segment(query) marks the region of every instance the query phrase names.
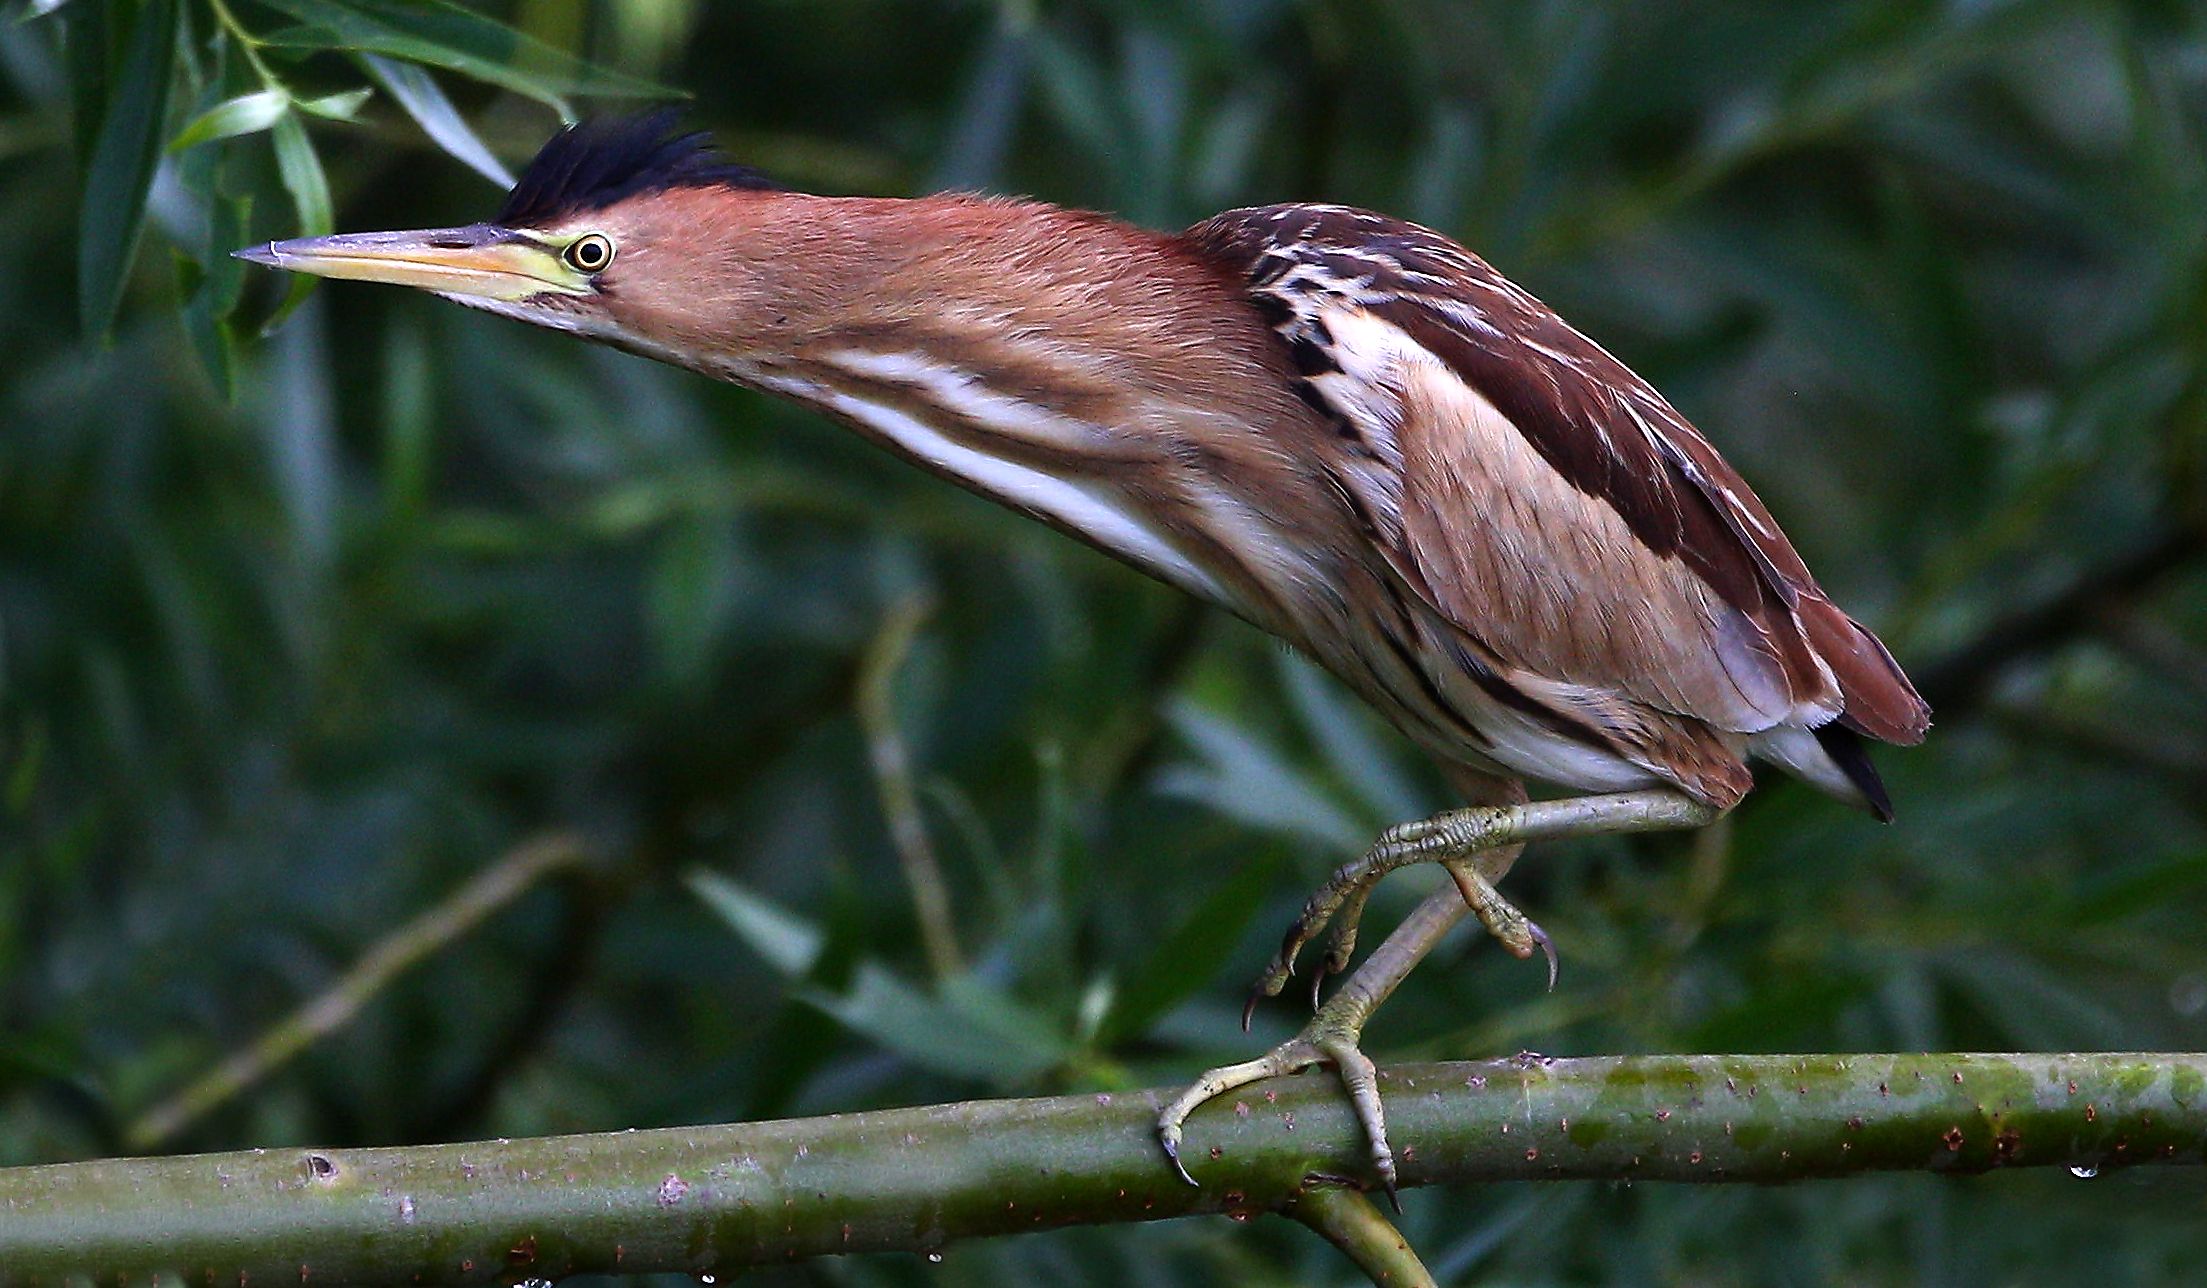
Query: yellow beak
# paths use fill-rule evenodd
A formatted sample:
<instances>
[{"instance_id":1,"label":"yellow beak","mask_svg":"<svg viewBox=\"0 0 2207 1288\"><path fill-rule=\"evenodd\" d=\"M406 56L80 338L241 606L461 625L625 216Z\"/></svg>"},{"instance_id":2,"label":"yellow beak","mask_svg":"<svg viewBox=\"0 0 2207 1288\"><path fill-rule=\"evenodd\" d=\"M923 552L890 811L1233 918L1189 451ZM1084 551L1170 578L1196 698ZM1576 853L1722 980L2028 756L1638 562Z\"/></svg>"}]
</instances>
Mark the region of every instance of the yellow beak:
<instances>
[{"instance_id":1,"label":"yellow beak","mask_svg":"<svg viewBox=\"0 0 2207 1288\"><path fill-rule=\"evenodd\" d=\"M528 236L486 223L457 228L335 235L270 243L233 252L237 258L289 271L325 277L403 285L448 295L510 302L548 293L583 295L591 290L588 278L567 266L556 253Z\"/></svg>"}]
</instances>

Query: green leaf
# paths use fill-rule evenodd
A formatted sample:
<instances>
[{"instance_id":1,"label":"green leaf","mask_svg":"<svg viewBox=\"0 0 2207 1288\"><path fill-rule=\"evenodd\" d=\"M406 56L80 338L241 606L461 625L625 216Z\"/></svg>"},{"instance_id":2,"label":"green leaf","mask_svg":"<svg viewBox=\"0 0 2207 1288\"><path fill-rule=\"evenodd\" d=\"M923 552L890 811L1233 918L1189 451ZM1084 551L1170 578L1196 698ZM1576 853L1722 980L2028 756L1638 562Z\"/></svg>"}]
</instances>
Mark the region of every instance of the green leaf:
<instances>
[{"instance_id":1,"label":"green leaf","mask_svg":"<svg viewBox=\"0 0 2207 1288\"><path fill-rule=\"evenodd\" d=\"M1283 652L1277 655L1278 670L1292 706L1331 768L1352 788L1368 810L1365 821L1381 825L1430 813L1412 790L1389 744L1381 739L1369 708L1356 704L1350 694L1303 657Z\"/></svg>"},{"instance_id":2,"label":"green leaf","mask_svg":"<svg viewBox=\"0 0 2207 1288\"><path fill-rule=\"evenodd\" d=\"M198 116L171 140L167 150L173 154L207 143L268 130L288 112L293 103L290 95L281 89L266 89L226 100Z\"/></svg>"},{"instance_id":3,"label":"green leaf","mask_svg":"<svg viewBox=\"0 0 2207 1288\"><path fill-rule=\"evenodd\" d=\"M48 729L44 721L35 719L27 723L18 744L8 749L14 758L6 773L4 790L0 790L0 800L10 814L21 815L30 805L44 767L49 746Z\"/></svg>"},{"instance_id":4,"label":"green leaf","mask_svg":"<svg viewBox=\"0 0 2207 1288\"><path fill-rule=\"evenodd\" d=\"M63 42L68 64L67 81L71 97L73 147L77 158L90 158L96 146L99 128L106 115L107 91L112 80L111 47L113 33L107 20L107 8L101 4L77 5L60 19L65 34Z\"/></svg>"},{"instance_id":5,"label":"green leaf","mask_svg":"<svg viewBox=\"0 0 2207 1288\"><path fill-rule=\"evenodd\" d=\"M567 118L573 115L564 95L581 94L615 97L678 97L678 91L591 64L490 19L441 0L266 0L268 6L307 25L268 34L266 45L384 55L454 71L546 103Z\"/></svg>"},{"instance_id":6,"label":"green leaf","mask_svg":"<svg viewBox=\"0 0 2207 1288\"><path fill-rule=\"evenodd\" d=\"M186 332L212 384L226 402L233 396L236 337L231 319L243 294L245 264L227 253L244 242L248 234L251 197L217 195L210 204L207 247L202 262L193 266L198 278L190 293L182 315Z\"/></svg>"},{"instance_id":7,"label":"green leaf","mask_svg":"<svg viewBox=\"0 0 2207 1288\"><path fill-rule=\"evenodd\" d=\"M1034 50L1041 74L1036 78L1052 117L1098 162L1119 160L1127 127L1114 108L1105 80L1085 53L1050 30L1036 32Z\"/></svg>"},{"instance_id":8,"label":"green leaf","mask_svg":"<svg viewBox=\"0 0 2207 1288\"><path fill-rule=\"evenodd\" d=\"M125 49L114 96L108 99L86 170L79 227L78 281L81 322L87 335L104 338L110 331L144 225L147 198L155 172L171 86L178 14L175 0L145 0L125 34L117 31Z\"/></svg>"},{"instance_id":9,"label":"green leaf","mask_svg":"<svg viewBox=\"0 0 2207 1288\"><path fill-rule=\"evenodd\" d=\"M2152 911L2185 907L2200 896L2196 893L2207 884L2207 855L2193 854L2135 869L2125 869L2118 878L2102 881L2075 905L2066 922L2080 927L2104 925Z\"/></svg>"},{"instance_id":10,"label":"green leaf","mask_svg":"<svg viewBox=\"0 0 2207 1288\"><path fill-rule=\"evenodd\" d=\"M381 483L388 516L411 535L415 522L425 513L431 492L437 416L434 362L431 355L431 343L419 327L395 327L387 329L383 418L385 428L381 458Z\"/></svg>"},{"instance_id":11,"label":"green leaf","mask_svg":"<svg viewBox=\"0 0 2207 1288\"><path fill-rule=\"evenodd\" d=\"M676 684L688 688L700 684L710 672L718 643L735 607L734 586L730 571L738 556L727 524L703 517L674 526L661 540L646 590L646 608L651 642L662 672Z\"/></svg>"},{"instance_id":12,"label":"green leaf","mask_svg":"<svg viewBox=\"0 0 2207 1288\"><path fill-rule=\"evenodd\" d=\"M359 58L366 71L412 117L434 143L450 155L504 189L513 187L516 178L495 156L462 117L431 74L417 65L366 53Z\"/></svg>"},{"instance_id":13,"label":"green leaf","mask_svg":"<svg viewBox=\"0 0 2207 1288\"><path fill-rule=\"evenodd\" d=\"M366 87L299 101L296 105L304 112L325 119L340 121L350 121L354 119L359 109L374 93Z\"/></svg>"},{"instance_id":14,"label":"green leaf","mask_svg":"<svg viewBox=\"0 0 2207 1288\"><path fill-rule=\"evenodd\" d=\"M271 132L282 182L292 200L301 236L323 236L333 231L334 219L326 176L303 124L295 113L280 119ZM280 325L311 293L317 279L307 274L293 274L291 285L281 305L263 328L263 335Z\"/></svg>"},{"instance_id":15,"label":"green leaf","mask_svg":"<svg viewBox=\"0 0 2207 1288\"><path fill-rule=\"evenodd\" d=\"M273 129L273 139L282 182L294 205L301 236L322 236L334 230L334 216L326 176L306 130L296 116L282 119Z\"/></svg>"},{"instance_id":16,"label":"green leaf","mask_svg":"<svg viewBox=\"0 0 2207 1288\"><path fill-rule=\"evenodd\" d=\"M951 129L930 183L937 188L978 188L998 177L1032 84L1032 49L1025 26L1001 22L968 77L957 106L948 118Z\"/></svg>"},{"instance_id":17,"label":"green leaf","mask_svg":"<svg viewBox=\"0 0 2207 1288\"><path fill-rule=\"evenodd\" d=\"M875 961L860 961L841 992L815 986L799 988L797 996L851 1030L925 1068L1005 1085L1029 1078L1064 1061L1069 1049L1048 1021L993 986L969 976L946 982L938 996L914 987ZM818 964L826 937L816 925L795 916L726 877L699 868L686 878L690 888L777 972L794 980L803 979Z\"/></svg>"},{"instance_id":18,"label":"green leaf","mask_svg":"<svg viewBox=\"0 0 2207 1288\"><path fill-rule=\"evenodd\" d=\"M1004 1087L1020 1084L1065 1061L1069 1048L1046 1018L1022 1006L1003 992L969 975L946 982L942 996L931 996L869 960L858 965L847 991L833 996L817 989L801 989L797 996L830 1015L851 1030L923 1067Z\"/></svg>"},{"instance_id":19,"label":"green leaf","mask_svg":"<svg viewBox=\"0 0 2207 1288\"><path fill-rule=\"evenodd\" d=\"M329 234L335 225L332 204L325 174L305 128L296 117L287 117L274 128L273 139L283 185L292 199L301 234L305 236L319 236Z\"/></svg>"},{"instance_id":20,"label":"green leaf","mask_svg":"<svg viewBox=\"0 0 2207 1288\"><path fill-rule=\"evenodd\" d=\"M1307 838L1333 850L1353 852L1369 840L1366 830L1332 801L1316 782L1288 761L1279 750L1227 718L1188 702L1177 702L1168 709L1168 720L1198 758L1196 763L1178 763L1159 776L1159 789L1167 794L1204 804L1223 814L1281 834Z\"/></svg>"},{"instance_id":21,"label":"green leaf","mask_svg":"<svg viewBox=\"0 0 2207 1288\"><path fill-rule=\"evenodd\" d=\"M1251 862L1244 865L1185 914L1178 926L1160 940L1116 995L1112 1009L1098 1032L1099 1046L1138 1035L1192 994L1212 982L1229 959L1267 895L1279 866L1273 862Z\"/></svg>"},{"instance_id":22,"label":"green leaf","mask_svg":"<svg viewBox=\"0 0 2207 1288\"><path fill-rule=\"evenodd\" d=\"M801 978L811 971L820 954L825 937L815 925L789 913L735 881L701 867L690 872L685 882L700 899L779 973L789 978Z\"/></svg>"}]
</instances>

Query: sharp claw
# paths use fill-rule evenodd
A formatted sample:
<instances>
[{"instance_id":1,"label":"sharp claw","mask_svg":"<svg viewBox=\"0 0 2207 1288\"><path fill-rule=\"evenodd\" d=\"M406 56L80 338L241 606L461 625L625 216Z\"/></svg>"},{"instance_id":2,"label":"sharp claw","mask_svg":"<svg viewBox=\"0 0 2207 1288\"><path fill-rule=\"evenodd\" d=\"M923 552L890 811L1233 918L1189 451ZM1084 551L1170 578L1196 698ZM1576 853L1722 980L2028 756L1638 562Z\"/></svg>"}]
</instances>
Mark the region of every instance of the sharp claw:
<instances>
[{"instance_id":1,"label":"sharp claw","mask_svg":"<svg viewBox=\"0 0 2207 1288\"><path fill-rule=\"evenodd\" d=\"M1402 1210L1398 1194L1398 1176L1396 1160L1387 1141L1382 1137L1374 1140L1374 1153L1373 1162L1381 1185L1396 1213L1400 1215Z\"/></svg>"},{"instance_id":2,"label":"sharp claw","mask_svg":"<svg viewBox=\"0 0 2207 1288\"><path fill-rule=\"evenodd\" d=\"M1167 1159L1180 1178L1189 1186L1201 1188L1199 1184L1192 1176L1181 1161L1178 1141L1174 1137L1160 1133L1160 1142Z\"/></svg>"},{"instance_id":3,"label":"sharp claw","mask_svg":"<svg viewBox=\"0 0 2207 1288\"><path fill-rule=\"evenodd\" d=\"M1320 1008L1322 987L1329 974L1326 961L1321 960L1313 971L1310 984L1309 996L1311 1008L1314 1013Z\"/></svg>"},{"instance_id":4,"label":"sharp claw","mask_svg":"<svg viewBox=\"0 0 2207 1288\"><path fill-rule=\"evenodd\" d=\"M1549 935L1536 923L1527 920L1525 928L1533 941L1545 955L1548 968L1548 991L1553 992L1558 982L1559 970L1559 956Z\"/></svg>"},{"instance_id":5,"label":"sharp claw","mask_svg":"<svg viewBox=\"0 0 2207 1288\"><path fill-rule=\"evenodd\" d=\"M1266 995L1261 984L1252 989L1245 1003L1241 1018L1241 1029L1245 1034L1250 1031L1254 1013L1260 1002Z\"/></svg>"}]
</instances>

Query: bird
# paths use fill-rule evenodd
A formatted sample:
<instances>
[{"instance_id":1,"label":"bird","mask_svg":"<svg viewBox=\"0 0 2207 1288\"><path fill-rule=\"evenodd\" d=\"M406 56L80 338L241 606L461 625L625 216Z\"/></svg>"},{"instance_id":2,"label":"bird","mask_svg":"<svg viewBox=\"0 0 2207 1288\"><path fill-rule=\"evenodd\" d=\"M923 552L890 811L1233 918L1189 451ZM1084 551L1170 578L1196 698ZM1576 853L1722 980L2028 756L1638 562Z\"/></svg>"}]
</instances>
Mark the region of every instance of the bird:
<instances>
[{"instance_id":1,"label":"bird","mask_svg":"<svg viewBox=\"0 0 2207 1288\"><path fill-rule=\"evenodd\" d=\"M1866 745L1920 743L1930 711L1879 638L1833 603L1747 482L1661 393L1450 236L1372 211L1324 203L1231 209L1175 234L1033 200L964 192L901 197L820 195L783 188L665 111L570 124L549 138L489 220L464 226L279 240L235 253L277 270L414 287L470 307L631 352L810 407L942 478L1010 507L1282 639L1338 677L1437 763L1461 807L1388 830L1308 900L1250 998L1277 995L1320 934L1309 1026L1259 1058L1204 1073L1160 1112L1157 1139L1182 1178L1185 1120L1206 1101L1263 1078L1332 1065L1365 1131L1375 1180L1393 1195L1398 1173L1362 1032L1373 1012L1453 926L1472 915L1515 956L1555 955L1549 937L1495 888L1529 841L1709 824L1743 800L1760 760L1887 821L1892 807ZM1351 974L1364 898L1387 871L1430 861L1449 874ZM1528 782L1568 794L1535 801Z\"/></svg>"}]
</instances>

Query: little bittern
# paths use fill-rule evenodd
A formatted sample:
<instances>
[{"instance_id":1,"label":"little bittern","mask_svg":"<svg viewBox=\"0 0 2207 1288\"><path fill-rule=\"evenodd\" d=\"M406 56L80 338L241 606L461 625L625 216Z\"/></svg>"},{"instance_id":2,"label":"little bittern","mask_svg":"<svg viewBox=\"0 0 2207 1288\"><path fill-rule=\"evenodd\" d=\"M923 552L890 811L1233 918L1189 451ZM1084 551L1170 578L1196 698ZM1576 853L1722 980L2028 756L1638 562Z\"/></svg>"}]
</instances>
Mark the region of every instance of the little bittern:
<instances>
[{"instance_id":1,"label":"little bittern","mask_svg":"<svg viewBox=\"0 0 2207 1288\"><path fill-rule=\"evenodd\" d=\"M815 196L781 189L658 116L567 128L546 144L491 222L431 231L354 234L276 243L238 253L278 269L420 287L463 304L612 345L812 406L931 471L1026 513L1286 640L1322 663L1442 764L1471 807L1391 830L1311 899L1258 986L1277 995L1306 943L1331 927L1318 977L1346 969L1366 894L1381 874L1410 862L1438 862L1454 881L1426 899L1321 1008L1301 1036L1257 1060L1207 1073L1161 1117L1160 1138L1177 1166L1182 1119L1201 1102L1235 1086L1320 1063L1336 1065L1370 1135L1382 1183L1394 1181L1372 1066L1357 1044L1370 1013L1467 910L1519 957L1547 946L1546 937L1494 889L1528 840L1704 824L1740 801L1754 757L1885 818L1890 807L1862 741L1919 742L1929 711L1877 638L1832 604L1756 495L1663 396L1532 296L1439 232L1331 204L1231 210L1174 236L1032 201L950 194L911 199ZM1526 778L1593 794L1531 803Z\"/></svg>"}]
</instances>

